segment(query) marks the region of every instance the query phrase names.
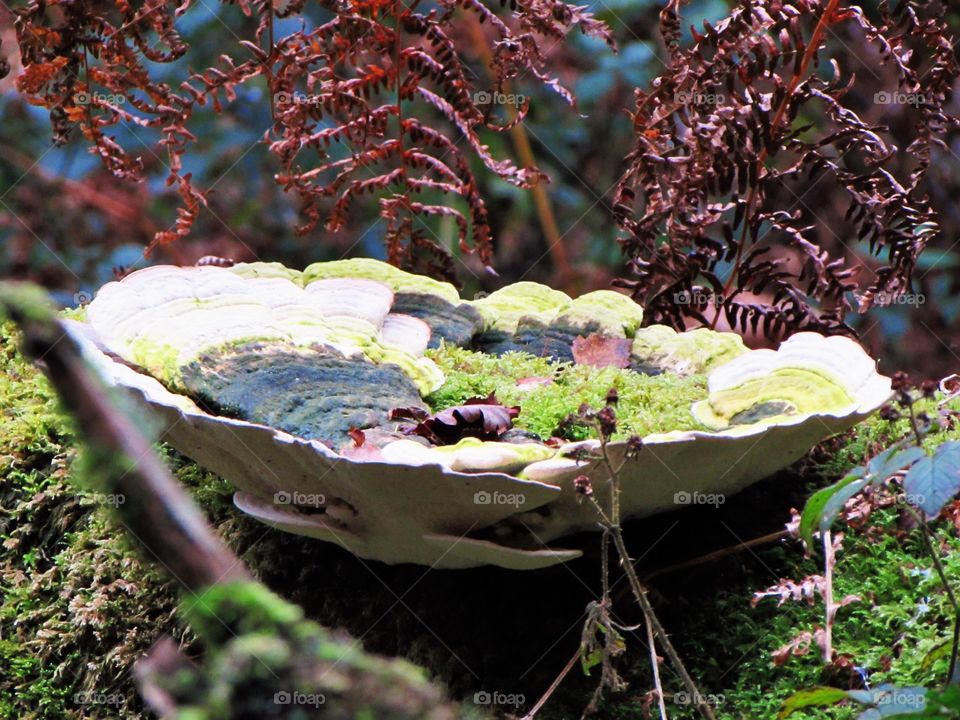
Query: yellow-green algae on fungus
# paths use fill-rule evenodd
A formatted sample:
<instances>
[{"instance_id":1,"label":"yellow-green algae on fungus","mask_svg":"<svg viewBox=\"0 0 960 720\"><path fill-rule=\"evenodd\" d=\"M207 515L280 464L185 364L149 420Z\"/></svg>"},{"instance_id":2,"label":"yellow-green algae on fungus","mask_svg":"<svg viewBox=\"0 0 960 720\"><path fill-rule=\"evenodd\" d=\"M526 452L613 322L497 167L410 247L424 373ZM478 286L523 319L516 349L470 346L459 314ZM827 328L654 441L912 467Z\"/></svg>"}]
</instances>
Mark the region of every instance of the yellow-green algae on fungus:
<instances>
[{"instance_id":1,"label":"yellow-green algae on fungus","mask_svg":"<svg viewBox=\"0 0 960 720\"><path fill-rule=\"evenodd\" d=\"M562 292L538 283L525 281L509 285L471 303L480 313L484 322L484 329L501 331L507 333L514 333L521 318L530 317L547 324L571 304L571 298Z\"/></svg>"},{"instance_id":2,"label":"yellow-green algae on fungus","mask_svg":"<svg viewBox=\"0 0 960 720\"><path fill-rule=\"evenodd\" d=\"M781 422L796 416L814 413L826 413L846 410L857 404L844 388L842 382L817 369L796 367L778 369L767 375L750 379L736 387L711 392L707 399L696 404L693 409L694 415L711 429L720 429L730 425Z\"/></svg>"},{"instance_id":3,"label":"yellow-green algae on fungus","mask_svg":"<svg viewBox=\"0 0 960 720\"><path fill-rule=\"evenodd\" d=\"M362 278L382 282L397 293L420 294L430 294L439 296L452 304L460 303L461 299L455 287L449 283L438 281L428 277L407 272L381 261L364 258L355 258L335 261L312 263L303 272L303 285L307 286L317 280L333 278Z\"/></svg>"},{"instance_id":4,"label":"yellow-green algae on fungus","mask_svg":"<svg viewBox=\"0 0 960 720\"><path fill-rule=\"evenodd\" d=\"M706 378L702 375L679 377L669 375L649 376L626 369L611 367L603 368L559 362L521 352L511 352L497 357L456 347L445 345L428 353L446 376L445 384L425 399L434 411L457 405L472 397L484 397L493 392L502 404L521 406L521 411L513 425L546 439L554 435L562 421L584 404L594 408L603 407L608 390L616 387L619 397L617 438L681 430L707 429L691 412L692 403L707 397ZM587 427L574 426L565 430L566 439L579 440L593 436Z\"/></svg>"},{"instance_id":5,"label":"yellow-green algae on fungus","mask_svg":"<svg viewBox=\"0 0 960 720\"><path fill-rule=\"evenodd\" d=\"M278 262L254 262L252 263L240 263L228 268L233 273L247 279L260 278L275 278L286 279L301 287L305 284L302 271L289 268Z\"/></svg>"},{"instance_id":6,"label":"yellow-green algae on fungus","mask_svg":"<svg viewBox=\"0 0 960 720\"><path fill-rule=\"evenodd\" d=\"M593 325L597 326L595 330L610 335L632 338L642 323L643 315L643 308L626 295L610 290L597 290L580 296L572 301L569 306L559 312L555 320L560 324L580 327Z\"/></svg>"},{"instance_id":7,"label":"yellow-green algae on fungus","mask_svg":"<svg viewBox=\"0 0 960 720\"><path fill-rule=\"evenodd\" d=\"M757 350L740 356L709 373L709 400L697 404L693 414L716 430L730 425L785 424L811 414L844 417L863 412L865 407L874 409L891 395L890 379L877 374L875 361L865 354L857 342L842 336L825 336L804 332L795 334L782 343L778 350Z\"/></svg>"},{"instance_id":8,"label":"yellow-green algae on fungus","mask_svg":"<svg viewBox=\"0 0 960 720\"><path fill-rule=\"evenodd\" d=\"M431 329L429 345L434 348L442 341L468 345L482 324L480 313L468 303L462 300L453 285L424 276L412 274L376 260L368 259L351 259L313 264L304 271L304 283L308 289L319 280L338 278L361 278L382 283L394 292L393 313L408 315L424 321Z\"/></svg>"},{"instance_id":9,"label":"yellow-green algae on fungus","mask_svg":"<svg viewBox=\"0 0 960 720\"><path fill-rule=\"evenodd\" d=\"M393 442L384 447L382 451L384 456L388 461L414 465L425 464L439 464L452 470L473 472L492 471L516 473L532 463L554 457L556 449L537 443L514 443L486 441L471 437L467 437L452 445L442 446L427 446L413 440L401 440Z\"/></svg>"},{"instance_id":10,"label":"yellow-green algae on fungus","mask_svg":"<svg viewBox=\"0 0 960 720\"><path fill-rule=\"evenodd\" d=\"M637 331L634 336L631 351L633 366L648 372L669 372L677 374L708 373L713 369L749 351L741 337L735 333L714 331L704 327L679 333L672 328L662 325L652 325Z\"/></svg>"}]
</instances>

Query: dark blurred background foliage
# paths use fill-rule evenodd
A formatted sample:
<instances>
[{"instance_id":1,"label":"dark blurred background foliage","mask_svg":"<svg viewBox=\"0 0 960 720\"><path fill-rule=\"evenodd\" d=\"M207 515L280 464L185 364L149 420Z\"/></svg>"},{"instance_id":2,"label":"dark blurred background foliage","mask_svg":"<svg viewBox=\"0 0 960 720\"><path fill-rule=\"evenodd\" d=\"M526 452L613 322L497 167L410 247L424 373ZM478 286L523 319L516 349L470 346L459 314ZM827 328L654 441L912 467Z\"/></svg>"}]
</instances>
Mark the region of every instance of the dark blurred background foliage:
<instances>
[{"instance_id":1,"label":"dark blurred background foliage","mask_svg":"<svg viewBox=\"0 0 960 720\"><path fill-rule=\"evenodd\" d=\"M167 157L156 152L157 131L122 122L110 129L119 144L141 156L146 180L135 184L114 178L76 130L55 145L48 109L29 104L15 86L22 71L13 13L31 6L19 1L0 12L0 54L11 67L0 87L0 276L35 279L54 291L65 306L81 302L116 273L158 262L189 264L210 253L239 260L277 260L292 266L353 255L386 258L385 225L374 200L353 206L342 229L332 234L319 225L301 237L294 230L302 220L300 200L273 180L280 168L263 139L273 123L266 83L243 85L218 115L210 105L196 108L189 127L197 139L183 159L195 187L211 190L189 236L161 246L146 260L143 249L174 224L180 197L165 182ZM537 166L549 177L547 214L532 191L508 184L473 159L470 163L487 206L494 245L491 264L500 277L487 273L476 256L460 252L455 224L448 218L430 218L431 233L459 259L455 266L467 295L521 279L542 281L576 292L601 287L628 273L613 208L614 188L634 141L631 117L635 91L663 73L667 52L657 28L661 4L644 0L596 0L584 8L609 25L620 52L615 55L601 39L575 32L543 46L547 70L578 96L576 110L530 74L512 81L510 90L530 99L521 132L479 131L495 158L522 158L525 141ZM953 128L934 160L926 188L942 230L919 260L912 290L922 302L876 307L847 319L887 369L904 368L918 375L941 376L960 368L960 134ZM190 50L174 63L148 63L154 77L175 87L190 73L215 65L225 49L254 38L258 22L235 5L199 0L177 19L176 26ZM881 263L853 239L840 248L830 229L843 228L847 202L828 183L810 185L802 200L819 217L816 238L825 248L876 269ZM903 106L875 104L870 83L855 83L844 102L870 121L889 125L891 141L902 150L890 159L892 173L904 170L912 160L902 152L911 137L910 117ZM851 23L839 23L827 35L828 56L836 58L846 76L884 78L876 56ZM489 80L489 51L464 24L455 39L471 74ZM732 7L721 0L698 0L682 7L682 29L723 18ZM960 9L948 3L942 11L955 36L960 36ZM276 20L274 37L300 29L299 20ZM876 16L878 3L872 0L862 4L867 15ZM958 93L954 92L947 109L958 116ZM816 125L824 120L812 115L796 120Z\"/></svg>"}]
</instances>

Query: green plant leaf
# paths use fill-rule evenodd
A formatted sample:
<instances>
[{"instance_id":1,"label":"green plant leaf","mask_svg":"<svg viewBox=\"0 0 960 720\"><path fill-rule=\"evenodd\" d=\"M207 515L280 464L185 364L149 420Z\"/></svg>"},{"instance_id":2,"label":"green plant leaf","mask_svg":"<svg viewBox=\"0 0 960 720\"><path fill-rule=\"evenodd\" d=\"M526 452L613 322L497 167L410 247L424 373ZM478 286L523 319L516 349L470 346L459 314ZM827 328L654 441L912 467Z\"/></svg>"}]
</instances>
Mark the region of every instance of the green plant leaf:
<instances>
[{"instance_id":1,"label":"green plant leaf","mask_svg":"<svg viewBox=\"0 0 960 720\"><path fill-rule=\"evenodd\" d=\"M869 478L863 478L850 483L833 494L827 501L820 515L819 530L823 533L829 530L839 513L841 512L847 501L859 493L869 483Z\"/></svg>"},{"instance_id":2,"label":"green plant leaf","mask_svg":"<svg viewBox=\"0 0 960 720\"><path fill-rule=\"evenodd\" d=\"M802 513L799 528L800 536L809 548L813 547L812 534L821 523L825 508L830 500L839 492L843 490L856 481L860 481L860 487L862 487L865 470L861 467L854 470L837 482L816 492L807 500ZM848 495L846 499L852 496Z\"/></svg>"},{"instance_id":3,"label":"green plant leaf","mask_svg":"<svg viewBox=\"0 0 960 720\"><path fill-rule=\"evenodd\" d=\"M585 675L590 676L591 670L602 662L603 653L601 649L597 649L589 652L585 651L581 653L581 666Z\"/></svg>"},{"instance_id":4,"label":"green plant leaf","mask_svg":"<svg viewBox=\"0 0 960 720\"><path fill-rule=\"evenodd\" d=\"M778 719L787 718L798 710L805 708L831 706L848 698L847 692L841 689L825 686L820 686L796 692L785 700L778 714Z\"/></svg>"},{"instance_id":5,"label":"green plant leaf","mask_svg":"<svg viewBox=\"0 0 960 720\"><path fill-rule=\"evenodd\" d=\"M932 715L940 709L950 710L956 712L960 712L960 686L953 684L941 690L929 690L927 695L928 703L928 712ZM936 706L935 708L930 706Z\"/></svg>"},{"instance_id":6,"label":"green plant leaf","mask_svg":"<svg viewBox=\"0 0 960 720\"><path fill-rule=\"evenodd\" d=\"M924 657L919 668L923 671L928 671L936 661L949 656L952 648L952 643L949 641L942 641L932 648Z\"/></svg>"},{"instance_id":7,"label":"green plant leaf","mask_svg":"<svg viewBox=\"0 0 960 720\"><path fill-rule=\"evenodd\" d=\"M901 450L895 446L878 455L870 461L868 468L873 484L882 484L888 477L906 467L911 466L927 455L921 447L914 445Z\"/></svg>"},{"instance_id":8,"label":"green plant leaf","mask_svg":"<svg viewBox=\"0 0 960 720\"><path fill-rule=\"evenodd\" d=\"M946 503L960 491L960 441L950 441L942 444L933 455L922 458L911 467L904 478L903 485L908 502L920 508L930 518L935 517Z\"/></svg>"}]
</instances>

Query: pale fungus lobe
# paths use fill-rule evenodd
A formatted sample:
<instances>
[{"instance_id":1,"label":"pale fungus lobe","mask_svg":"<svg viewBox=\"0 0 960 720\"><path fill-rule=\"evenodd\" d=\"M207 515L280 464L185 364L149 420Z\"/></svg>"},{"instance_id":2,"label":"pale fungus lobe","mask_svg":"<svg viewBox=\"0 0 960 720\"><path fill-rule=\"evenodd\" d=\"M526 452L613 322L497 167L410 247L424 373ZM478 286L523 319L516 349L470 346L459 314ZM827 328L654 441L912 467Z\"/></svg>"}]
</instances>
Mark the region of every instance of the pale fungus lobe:
<instances>
[{"instance_id":1,"label":"pale fungus lobe","mask_svg":"<svg viewBox=\"0 0 960 720\"><path fill-rule=\"evenodd\" d=\"M67 324L108 380L159 411L170 445L235 484L237 507L274 527L336 543L364 558L458 568L489 564L529 570L572 559L581 553L547 546L559 537L597 526L595 504L582 502L587 487L598 504L610 502L596 457L595 429L577 419L578 408L617 404L608 452L631 458L622 471L621 513L624 518L647 516L707 497L724 497L784 467L822 439L846 429L879 408L890 397L890 380L878 374L873 362L853 340L801 332L774 350L749 351L737 334L642 325L643 309L623 294L600 290L575 298L536 283L519 282L480 298L463 301L453 286L372 260L343 260L292 270L277 263L147 268L103 287L87 308L85 322Z\"/></svg>"}]
</instances>

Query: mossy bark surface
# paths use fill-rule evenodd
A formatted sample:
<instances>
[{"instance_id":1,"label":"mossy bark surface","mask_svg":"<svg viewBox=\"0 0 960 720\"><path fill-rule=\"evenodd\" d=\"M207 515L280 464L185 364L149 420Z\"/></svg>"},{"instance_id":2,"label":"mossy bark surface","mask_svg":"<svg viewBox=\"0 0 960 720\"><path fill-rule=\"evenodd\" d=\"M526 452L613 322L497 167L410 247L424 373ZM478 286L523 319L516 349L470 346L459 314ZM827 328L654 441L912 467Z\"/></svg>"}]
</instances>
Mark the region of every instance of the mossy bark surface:
<instances>
[{"instance_id":1,"label":"mossy bark surface","mask_svg":"<svg viewBox=\"0 0 960 720\"><path fill-rule=\"evenodd\" d=\"M144 712L133 686L131 666L161 635L170 634L196 657L203 651L176 612L182 590L138 558L109 512L112 498L80 492L69 475L77 472L70 432L44 379L18 355L8 327L0 335L0 535L4 544L0 556L0 718L136 718ZM528 708L577 648L584 607L599 593L598 535L573 538L586 556L567 565L525 574L489 568L466 571L437 571L363 561L334 546L271 530L234 510L230 485L165 450L180 481L189 488L217 530L262 581L324 625L345 628L368 650L405 657L424 666L479 712L507 713L520 698ZM794 542L733 554L717 562L660 576L651 583L663 620L704 691L716 696L718 717L730 720L772 718L786 695L813 684L856 685L859 670L844 677L824 677L816 649L774 665L771 653L822 622L823 606L765 601L751 609L751 595L787 576L797 579L819 570ZM837 596L855 592L865 598L840 610L836 633L837 651L877 682L931 683L941 676L943 660L924 665L926 653L949 634L949 612L918 541L901 529L891 511L882 511L864 528L849 532L837 568ZM884 446L900 431L876 420L814 452L807 461L717 506L700 506L626 525L627 541L643 574L780 529L811 491ZM640 718L650 679L643 630L628 636L625 667L632 691L607 699L606 717ZM595 680L575 671L539 718L576 717L586 704ZM618 615L626 624L638 621L621 582L616 588ZM840 708L795 717L851 718L854 710ZM951 527L935 526L946 548L960 549ZM960 580L960 552L945 555L950 576ZM692 709L672 698L671 718L693 718ZM666 691L678 692L681 686L665 671ZM930 444L958 435L951 430L932 436Z\"/></svg>"}]
</instances>

